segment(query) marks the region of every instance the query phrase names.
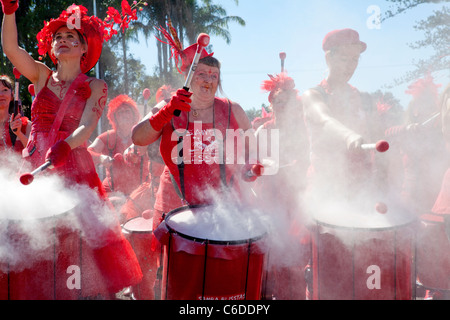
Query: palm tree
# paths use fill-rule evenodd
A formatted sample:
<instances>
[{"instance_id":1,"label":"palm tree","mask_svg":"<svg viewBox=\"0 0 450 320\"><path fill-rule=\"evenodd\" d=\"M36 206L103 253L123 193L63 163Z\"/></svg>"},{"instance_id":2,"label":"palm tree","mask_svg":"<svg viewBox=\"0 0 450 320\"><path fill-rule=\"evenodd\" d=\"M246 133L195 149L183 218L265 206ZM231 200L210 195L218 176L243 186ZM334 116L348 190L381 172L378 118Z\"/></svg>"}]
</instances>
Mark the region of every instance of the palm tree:
<instances>
[{"instance_id":1,"label":"palm tree","mask_svg":"<svg viewBox=\"0 0 450 320\"><path fill-rule=\"evenodd\" d=\"M226 10L222 6L213 4L212 0L201 0L203 6L199 6L197 0L155 0L150 2L147 9L150 13L148 22L159 26L166 27L166 23L170 19L177 32L179 38L182 44L186 37L189 44L195 43L199 33L203 32L224 38L228 44L231 42L231 36L228 30L229 23L235 22L245 27L245 22L242 18L235 16L227 16ZM159 74L167 84L173 80L174 70L173 62L168 59L171 54L171 48L157 40ZM156 30L152 30L159 39L164 40L163 36ZM238 0L234 1L238 6Z\"/></svg>"}]
</instances>

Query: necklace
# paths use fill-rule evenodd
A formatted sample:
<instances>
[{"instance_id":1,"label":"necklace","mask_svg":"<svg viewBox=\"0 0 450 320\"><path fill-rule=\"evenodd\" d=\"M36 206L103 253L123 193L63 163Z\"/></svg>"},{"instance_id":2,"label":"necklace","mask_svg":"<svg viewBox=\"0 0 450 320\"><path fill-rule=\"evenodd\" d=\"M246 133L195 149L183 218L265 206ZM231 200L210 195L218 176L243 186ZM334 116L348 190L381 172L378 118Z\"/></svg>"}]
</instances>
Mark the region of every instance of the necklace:
<instances>
[{"instance_id":1,"label":"necklace","mask_svg":"<svg viewBox=\"0 0 450 320\"><path fill-rule=\"evenodd\" d=\"M205 111L210 109L214 106L214 102L212 105L207 108L201 109L193 109L193 108L191 109L192 115L195 119L196 118L199 116L199 111Z\"/></svg>"},{"instance_id":2,"label":"necklace","mask_svg":"<svg viewBox=\"0 0 450 320\"><path fill-rule=\"evenodd\" d=\"M5 129L6 125L8 122L7 120L7 122L3 122L2 125L2 127L1 127L3 130L2 139L3 145L5 149L7 148L6 137L6 132L7 130Z\"/></svg>"}]
</instances>

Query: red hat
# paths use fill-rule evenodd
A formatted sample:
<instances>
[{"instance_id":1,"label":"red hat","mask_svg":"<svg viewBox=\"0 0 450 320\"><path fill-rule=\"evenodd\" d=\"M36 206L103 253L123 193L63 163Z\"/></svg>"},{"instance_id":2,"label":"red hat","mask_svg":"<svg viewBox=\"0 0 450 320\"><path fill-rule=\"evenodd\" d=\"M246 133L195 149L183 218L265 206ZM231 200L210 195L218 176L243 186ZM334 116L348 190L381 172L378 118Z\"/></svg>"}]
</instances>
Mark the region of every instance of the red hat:
<instances>
[{"instance_id":1,"label":"red hat","mask_svg":"<svg viewBox=\"0 0 450 320\"><path fill-rule=\"evenodd\" d=\"M37 35L39 55L44 55L49 53L51 59L56 66L57 62L57 59L51 51L51 47L54 35L59 28L66 26L72 29L76 29L85 39L88 47L88 51L83 57L81 61L81 72L86 73L95 66L100 57L102 50L103 40L108 41L111 36L107 31L108 29L113 34L111 24L107 24L107 23L95 16L88 16L87 13L88 9L81 5L77 5L73 4L63 11L57 19L52 19L48 22L44 22L44 27Z\"/></svg>"},{"instance_id":2,"label":"red hat","mask_svg":"<svg viewBox=\"0 0 450 320\"><path fill-rule=\"evenodd\" d=\"M131 109L136 119L136 123L140 118L140 114L137 108L137 105L135 101L130 97L128 95L122 94L123 95L119 95L110 101L108 105L108 110L107 117L110 123L114 130L116 130L116 119L115 121L114 114L122 107L127 107Z\"/></svg>"},{"instance_id":3,"label":"red hat","mask_svg":"<svg viewBox=\"0 0 450 320\"><path fill-rule=\"evenodd\" d=\"M193 44L185 49L183 49L182 45L178 37L176 32L171 23L171 20L169 19L167 24L169 28L170 33L162 27L156 28L158 30L163 34L166 39L167 39L168 43L158 38L157 39L162 42L170 45L172 52L172 57L174 58L179 74L187 71L192 63L197 49L197 44ZM208 54L208 52L203 48L200 59L204 58L208 56L213 56L214 53ZM180 57L182 61L181 66L178 66Z\"/></svg>"},{"instance_id":4,"label":"red hat","mask_svg":"<svg viewBox=\"0 0 450 320\"><path fill-rule=\"evenodd\" d=\"M161 102L161 101L169 98L174 94L175 90L169 85L162 85L157 91L155 95L155 98L157 103Z\"/></svg>"},{"instance_id":5,"label":"red hat","mask_svg":"<svg viewBox=\"0 0 450 320\"><path fill-rule=\"evenodd\" d=\"M346 29L334 30L330 32L324 37L322 47L325 52L333 48L338 46L349 45L361 45L361 53L365 51L368 45L360 40L358 32L352 29Z\"/></svg>"},{"instance_id":6,"label":"red hat","mask_svg":"<svg viewBox=\"0 0 450 320\"><path fill-rule=\"evenodd\" d=\"M278 90L278 89L285 90L293 90L295 87L295 83L293 79L291 77L287 76L287 73L283 72L276 76L268 75L270 79L271 80L265 80L261 85L261 89L270 93L268 98L269 102L272 102L273 96Z\"/></svg>"}]
</instances>

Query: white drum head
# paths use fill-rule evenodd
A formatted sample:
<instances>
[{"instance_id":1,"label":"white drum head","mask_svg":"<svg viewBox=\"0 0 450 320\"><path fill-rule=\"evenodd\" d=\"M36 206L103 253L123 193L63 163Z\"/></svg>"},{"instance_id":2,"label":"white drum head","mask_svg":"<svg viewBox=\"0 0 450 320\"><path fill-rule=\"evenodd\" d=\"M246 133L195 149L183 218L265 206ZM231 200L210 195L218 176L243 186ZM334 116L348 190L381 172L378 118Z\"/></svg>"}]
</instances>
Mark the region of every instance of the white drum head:
<instances>
[{"instance_id":1,"label":"white drum head","mask_svg":"<svg viewBox=\"0 0 450 320\"><path fill-rule=\"evenodd\" d=\"M166 221L167 226L178 233L200 240L208 240L220 242L237 242L246 241L252 239L258 239L264 235L265 231L261 223L258 222L256 218L244 211L224 209L220 209L214 206L201 206L199 207L190 207L177 209L168 214Z\"/></svg>"}]
</instances>

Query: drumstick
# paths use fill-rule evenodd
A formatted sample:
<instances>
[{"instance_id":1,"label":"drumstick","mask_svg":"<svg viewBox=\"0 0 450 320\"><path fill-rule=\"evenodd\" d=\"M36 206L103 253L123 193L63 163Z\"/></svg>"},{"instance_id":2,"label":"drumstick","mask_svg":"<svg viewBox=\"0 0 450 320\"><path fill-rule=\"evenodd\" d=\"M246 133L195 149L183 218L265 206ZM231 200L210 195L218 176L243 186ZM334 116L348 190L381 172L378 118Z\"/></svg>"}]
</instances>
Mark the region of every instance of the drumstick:
<instances>
[{"instance_id":1,"label":"drumstick","mask_svg":"<svg viewBox=\"0 0 450 320\"><path fill-rule=\"evenodd\" d=\"M378 202L375 207L376 211L382 214L386 214L388 210L388 208L386 204L382 202Z\"/></svg>"},{"instance_id":2,"label":"drumstick","mask_svg":"<svg viewBox=\"0 0 450 320\"><path fill-rule=\"evenodd\" d=\"M30 173L25 173L20 176L20 182L24 185L28 185L32 183L34 179L34 176L45 170L52 165L50 161L48 161Z\"/></svg>"},{"instance_id":3,"label":"drumstick","mask_svg":"<svg viewBox=\"0 0 450 320\"><path fill-rule=\"evenodd\" d=\"M21 76L21 74L15 66L13 69L13 73L15 77L15 84L14 103L14 109L13 114L14 112L14 117L18 114L19 110L18 111L19 93L19 79ZM17 128L12 131L16 132L17 130Z\"/></svg>"},{"instance_id":4,"label":"drumstick","mask_svg":"<svg viewBox=\"0 0 450 320\"><path fill-rule=\"evenodd\" d=\"M431 122L435 119L441 115L441 114L442 113L438 112L422 123L421 122L421 126L424 126Z\"/></svg>"},{"instance_id":5,"label":"drumstick","mask_svg":"<svg viewBox=\"0 0 450 320\"><path fill-rule=\"evenodd\" d=\"M372 144L362 144L361 147L364 150L374 150L374 149L381 153L384 152L386 152L389 148L390 147L388 142L384 140L381 140L376 143Z\"/></svg>"},{"instance_id":6,"label":"drumstick","mask_svg":"<svg viewBox=\"0 0 450 320\"><path fill-rule=\"evenodd\" d=\"M283 73L285 69L284 68L286 56L286 53L285 52L281 52L279 55L281 62L281 72Z\"/></svg>"},{"instance_id":7,"label":"drumstick","mask_svg":"<svg viewBox=\"0 0 450 320\"><path fill-rule=\"evenodd\" d=\"M264 170L264 166L259 164L254 164L251 169L246 172L246 176L249 178L255 177L259 177L263 174Z\"/></svg>"},{"instance_id":8,"label":"drumstick","mask_svg":"<svg viewBox=\"0 0 450 320\"><path fill-rule=\"evenodd\" d=\"M197 50L196 52L187 77L185 83L183 87L183 89L189 92L190 85L193 77L193 75L197 67L202 51L204 47L208 46L210 39L209 35L208 35L204 33L200 33L197 39ZM174 113L175 116L179 116L181 112L180 110L175 110Z\"/></svg>"}]
</instances>

